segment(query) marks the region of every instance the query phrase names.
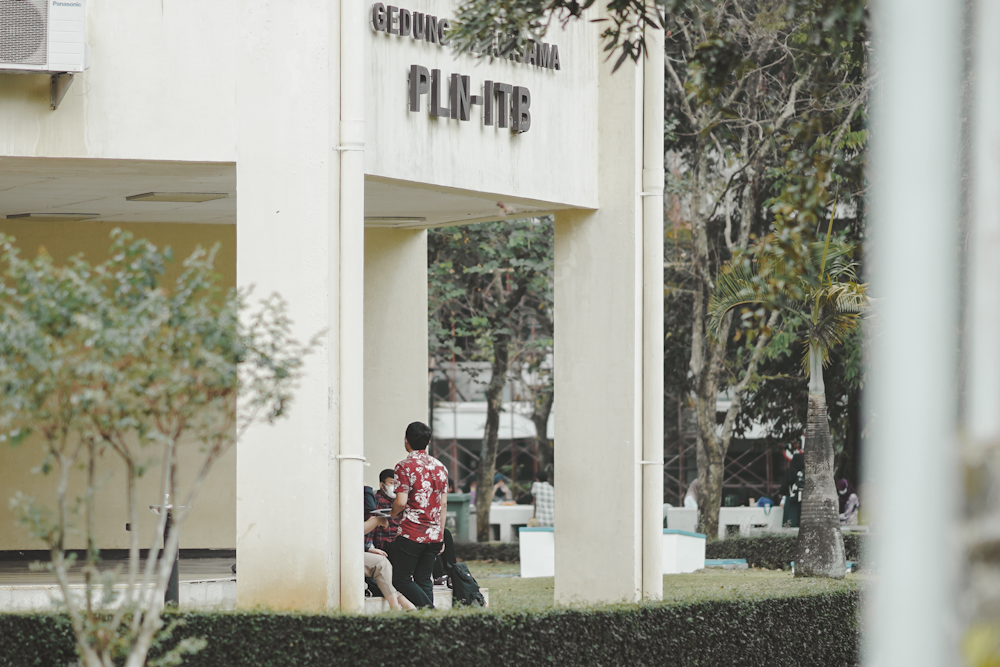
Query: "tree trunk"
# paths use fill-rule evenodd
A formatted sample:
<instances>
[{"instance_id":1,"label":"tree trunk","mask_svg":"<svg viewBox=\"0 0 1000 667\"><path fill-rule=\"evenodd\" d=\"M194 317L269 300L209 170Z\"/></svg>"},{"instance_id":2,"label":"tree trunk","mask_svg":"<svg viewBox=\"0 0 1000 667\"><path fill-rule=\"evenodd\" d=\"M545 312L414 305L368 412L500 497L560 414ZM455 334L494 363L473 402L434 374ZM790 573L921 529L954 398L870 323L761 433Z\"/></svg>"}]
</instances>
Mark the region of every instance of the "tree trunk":
<instances>
[{"instance_id":1,"label":"tree trunk","mask_svg":"<svg viewBox=\"0 0 1000 667\"><path fill-rule=\"evenodd\" d=\"M699 445L698 458L698 483L699 531L705 534L708 539L716 539L718 535L719 519L719 510L722 500L722 489L724 473L724 460L725 456L717 437L712 437L713 442L706 447ZM699 442L703 436L699 433Z\"/></svg>"},{"instance_id":2,"label":"tree trunk","mask_svg":"<svg viewBox=\"0 0 1000 667\"><path fill-rule=\"evenodd\" d=\"M489 514L493 498L493 479L496 465L499 421L502 404L502 396L508 368L508 347L506 338L498 337L493 346L494 356L492 367L492 376L486 392L487 404L487 416L485 433L481 448L478 475L478 487L476 499L477 535L477 542L489 542L491 537Z\"/></svg>"},{"instance_id":3,"label":"tree trunk","mask_svg":"<svg viewBox=\"0 0 1000 667\"><path fill-rule=\"evenodd\" d=\"M834 457L822 377L822 361L818 347L813 344L810 348L810 390L808 400L808 421L804 451L805 481L798 538L795 571L795 577L824 577L842 579L846 573L844 544L839 522L839 507L833 476Z\"/></svg>"}]
</instances>

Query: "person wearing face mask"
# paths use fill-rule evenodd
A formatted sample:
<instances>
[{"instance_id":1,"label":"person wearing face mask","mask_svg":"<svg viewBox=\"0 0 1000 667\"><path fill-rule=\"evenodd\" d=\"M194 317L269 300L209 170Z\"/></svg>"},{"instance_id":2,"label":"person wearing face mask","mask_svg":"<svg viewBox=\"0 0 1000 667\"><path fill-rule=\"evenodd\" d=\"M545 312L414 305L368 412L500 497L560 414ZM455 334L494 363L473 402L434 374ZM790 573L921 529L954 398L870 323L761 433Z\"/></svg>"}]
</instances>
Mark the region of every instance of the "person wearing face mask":
<instances>
[{"instance_id":1,"label":"person wearing face mask","mask_svg":"<svg viewBox=\"0 0 1000 667\"><path fill-rule=\"evenodd\" d=\"M392 469L383 469L379 476L380 485L375 494L376 509L391 509L393 501L396 495L395 490L397 483ZM388 516L388 526L376 526L371 534L373 546L385 552L388 547L396 538L398 531L399 519Z\"/></svg>"}]
</instances>

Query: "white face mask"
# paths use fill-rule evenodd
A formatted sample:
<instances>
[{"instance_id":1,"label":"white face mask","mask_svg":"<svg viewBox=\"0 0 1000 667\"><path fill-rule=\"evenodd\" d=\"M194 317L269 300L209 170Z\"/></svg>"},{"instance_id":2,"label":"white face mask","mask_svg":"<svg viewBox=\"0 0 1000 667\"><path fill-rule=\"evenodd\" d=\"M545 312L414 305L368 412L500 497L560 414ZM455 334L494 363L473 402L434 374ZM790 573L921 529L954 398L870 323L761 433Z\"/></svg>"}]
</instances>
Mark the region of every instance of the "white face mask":
<instances>
[{"instance_id":1,"label":"white face mask","mask_svg":"<svg viewBox=\"0 0 1000 667\"><path fill-rule=\"evenodd\" d=\"M395 486L390 486L382 485L382 490L385 495L390 498L394 499L396 495L395 490Z\"/></svg>"}]
</instances>

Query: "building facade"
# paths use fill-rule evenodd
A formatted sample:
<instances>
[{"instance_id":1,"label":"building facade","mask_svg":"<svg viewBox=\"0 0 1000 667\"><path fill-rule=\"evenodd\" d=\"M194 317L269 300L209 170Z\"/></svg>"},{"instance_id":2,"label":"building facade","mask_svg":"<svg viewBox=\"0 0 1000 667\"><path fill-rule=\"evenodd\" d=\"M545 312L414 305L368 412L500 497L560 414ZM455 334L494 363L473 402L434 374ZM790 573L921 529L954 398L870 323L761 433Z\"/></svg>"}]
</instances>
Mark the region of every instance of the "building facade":
<instances>
[{"instance_id":1,"label":"building facade","mask_svg":"<svg viewBox=\"0 0 1000 667\"><path fill-rule=\"evenodd\" d=\"M613 73L593 22L581 20L553 28L537 48L508 59L456 54L442 42L458 4L447 0L414 0L404 8L354 0L269 3L258 0L167 0L155 4L90 0L78 7L85 20L89 67L76 74L55 110L52 73L0 71L0 231L16 236L26 254L43 245L57 259L79 252L101 256L113 227L124 227L186 255L197 244L223 243L220 271L235 285L254 285L258 296L278 292L286 299L300 340L324 330L322 350L311 357L288 420L252 430L217 468L181 539L185 548L237 548L239 604L304 609L359 609L362 594L361 487L403 457L403 431L409 421L428 421L426 227L547 214L555 215L555 375L561 455L557 463L559 524L556 535L556 599L565 602L659 598L662 485L662 165L663 73L658 34L649 36L654 56ZM5 497L20 489L42 497L47 482L26 474L34 462L30 446L0 452L0 491ZM124 505L109 466L110 481L101 492L100 542L105 549L125 546ZM1 503L0 550L36 549Z\"/></svg>"}]
</instances>

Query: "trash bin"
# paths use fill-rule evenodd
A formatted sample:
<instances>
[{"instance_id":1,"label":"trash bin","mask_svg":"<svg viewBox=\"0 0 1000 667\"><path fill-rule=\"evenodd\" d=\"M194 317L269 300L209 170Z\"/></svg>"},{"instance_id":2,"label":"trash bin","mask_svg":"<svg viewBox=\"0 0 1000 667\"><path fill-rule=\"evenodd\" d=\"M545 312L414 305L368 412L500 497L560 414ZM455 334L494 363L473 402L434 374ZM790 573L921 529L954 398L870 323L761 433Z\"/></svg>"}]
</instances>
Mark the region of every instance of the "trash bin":
<instances>
[{"instance_id":1,"label":"trash bin","mask_svg":"<svg viewBox=\"0 0 1000 667\"><path fill-rule=\"evenodd\" d=\"M447 505L446 527L452 534L454 541L459 542L469 542L469 526L470 494L460 493L449 493Z\"/></svg>"}]
</instances>

